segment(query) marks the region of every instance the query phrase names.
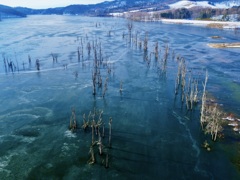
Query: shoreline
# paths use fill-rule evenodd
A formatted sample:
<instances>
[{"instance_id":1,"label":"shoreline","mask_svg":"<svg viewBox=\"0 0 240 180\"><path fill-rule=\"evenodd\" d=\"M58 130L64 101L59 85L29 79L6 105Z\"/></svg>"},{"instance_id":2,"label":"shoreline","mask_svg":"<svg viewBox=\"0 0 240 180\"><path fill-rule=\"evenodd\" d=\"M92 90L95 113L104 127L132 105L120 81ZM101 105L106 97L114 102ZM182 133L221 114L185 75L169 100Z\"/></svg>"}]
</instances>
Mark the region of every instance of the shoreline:
<instances>
[{"instance_id":1,"label":"shoreline","mask_svg":"<svg viewBox=\"0 0 240 180\"><path fill-rule=\"evenodd\" d=\"M207 27L211 28L226 29L240 29L240 21L234 21L236 22L230 21L224 21L208 20L182 19L175 19L159 18L155 18L153 17L154 13L150 13L144 14L140 16L137 13L135 16L135 12L125 12L121 13L110 13L109 15L113 17L120 17L128 19L135 21L150 22L159 22L169 24L176 24L191 25Z\"/></svg>"},{"instance_id":2,"label":"shoreline","mask_svg":"<svg viewBox=\"0 0 240 180\"><path fill-rule=\"evenodd\" d=\"M176 24L186 24L199 26L203 26L213 28L230 29L240 29L240 22L221 21L214 21L198 20L194 20L178 19L160 19L159 21L163 23Z\"/></svg>"}]
</instances>

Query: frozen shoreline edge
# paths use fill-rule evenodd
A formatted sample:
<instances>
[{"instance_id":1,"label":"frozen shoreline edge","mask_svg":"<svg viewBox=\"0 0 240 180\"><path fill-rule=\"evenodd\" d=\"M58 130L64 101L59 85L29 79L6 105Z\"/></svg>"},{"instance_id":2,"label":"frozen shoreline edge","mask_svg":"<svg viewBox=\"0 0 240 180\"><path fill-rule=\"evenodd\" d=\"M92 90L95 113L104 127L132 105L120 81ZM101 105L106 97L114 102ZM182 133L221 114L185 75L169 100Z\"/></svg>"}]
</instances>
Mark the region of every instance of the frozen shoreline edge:
<instances>
[{"instance_id":1,"label":"frozen shoreline edge","mask_svg":"<svg viewBox=\"0 0 240 180\"><path fill-rule=\"evenodd\" d=\"M187 24L199 26L203 26L216 28L231 29L240 29L240 22L236 22L222 21L214 21L198 20L194 20L178 19L162 19L158 22L173 24Z\"/></svg>"}]
</instances>

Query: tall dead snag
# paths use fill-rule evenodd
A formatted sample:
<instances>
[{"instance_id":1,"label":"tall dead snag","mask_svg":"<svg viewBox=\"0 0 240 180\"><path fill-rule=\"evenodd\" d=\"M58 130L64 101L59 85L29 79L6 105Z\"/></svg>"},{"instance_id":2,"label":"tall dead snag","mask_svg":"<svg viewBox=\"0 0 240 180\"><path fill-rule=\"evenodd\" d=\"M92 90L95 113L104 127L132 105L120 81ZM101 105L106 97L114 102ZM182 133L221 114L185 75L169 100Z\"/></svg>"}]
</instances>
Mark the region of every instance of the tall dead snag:
<instances>
[{"instance_id":1,"label":"tall dead snag","mask_svg":"<svg viewBox=\"0 0 240 180\"><path fill-rule=\"evenodd\" d=\"M193 79L192 81L192 77L189 77L189 79L187 91L186 96L185 95L187 108L189 111L189 109L192 110L195 103L196 104L198 101L198 81L197 79Z\"/></svg>"},{"instance_id":2,"label":"tall dead snag","mask_svg":"<svg viewBox=\"0 0 240 180\"><path fill-rule=\"evenodd\" d=\"M139 40L138 45L139 49L142 50L142 42L140 41Z\"/></svg>"},{"instance_id":3,"label":"tall dead snag","mask_svg":"<svg viewBox=\"0 0 240 180\"><path fill-rule=\"evenodd\" d=\"M80 56L81 58L80 53L80 48L78 46L77 52L78 58L78 62L80 62Z\"/></svg>"},{"instance_id":4,"label":"tall dead snag","mask_svg":"<svg viewBox=\"0 0 240 180\"><path fill-rule=\"evenodd\" d=\"M28 56L29 68L31 65L31 56L29 54Z\"/></svg>"},{"instance_id":5,"label":"tall dead snag","mask_svg":"<svg viewBox=\"0 0 240 180\"><path fill-rule=\"evenodd\" d=\"M123 90L123 89L122 85L123 87L123 83L124 82L120 81L120 89L119 90L121 95Z\"/></svg>"},{"instance_id":6,"label":"tall dead snag","mask_svg":"<svg viewBox=\"0 0 240 180\"><path fill-rule=\"evenodd\" d=\"M13 73L16 69L16 67L12 61L9 62L7 58L8 70L9 71L11 71Z\"/></svg>"},{"instance_id":7,"label":"tall dead snag","mask_svg":"<svg viewBox=\"0 0 240 180\"><path fill-rule=\"evenodd\" d=\"M101 41L99 44L99 59L100 63L99 61L100 64L98 65L102 65L103 57L102 53L103 55L102 48Z\"/></svg>"},{"instance_id":8,"label":"tall dead snag","mask_svg":"<svg viewBox=\"0 0 240 180\"><path fill-rule=\"evenodd\" d=\"M109 155L107 153L106 156L105 163L106 161L105 165L105 168L109 168Z\"/></svg>"},{"instance_id":9,"label":"tall dead snag","mask_svg":"<svg viewBox=\"0 0 240 180\"><path fill-rule=\"evenodd\" d=\"M95 124L95 120L93 118L91 126L92 128L92 145L96 144L95 143L94 136L95 136L94 133Z\"/></svg>"},{"instance_id":10,"label":"tall dead snag","mask_svg":"<svg viewBox=\"0 0 240 180\"><path fill-rule=\"evenodd\" d=\"M181 60L178 56L177 61L178 59L178 70L176 79L175 84L175 95L178 94L179 86L180 85L181 73L182 59Z\"/></svg>"},{"instance_id":11,"label":"tall dead snag","mask_svg":"<svg viewBox=\"0 0 240 180\"><path fill-rule=\"evenodd\" d=\"M97 143L99 151L99 155L102 155L103 151L103 147L104 147L102 143L102 139L101 134L99 128L98 129L98 142Z\"/></svg>"},{"instance_id":12,"label":"tall dead snag","mask_svg":"<svg viewBox=\"0 0 240 180\"><path fill-rule=\"evenodd\" d=\"M166 73L167 66L167 62L169 53L169 47L167 44L165 47L165 51L163 59L161 71L162 73Z\"/></svg>"},{"instance_id":13,"label":"tall dead snag","mask_svg":"<svg viewBox=\"0 0 240 180\"><path fill-rule=\"evenodd\" d=\"M87 122L86 119L85 114L83 114L83 123L82 127L85 131L89 125L89 119Z\"/></svg>"},{"instance_id":14,"label":"tall dead snag","mask_svg":"<svg viewBox=\"0 0 240 180\"><path fill-rule=\"evenodd\" d=\"M129 43L131 43L132 39L132 32L133 24L131 20L129 23L128 21L127 28L128 26L129 38Z\"/></svg>"},{"instance_id":15,"label":"tall dead snag","mask_svg":"<svg viewBox=\"0 0 240 180\"><path fill-rule=\"evenodd\" d=\"M195 79L192 83L191 92L190 93L190 97L191 109L193 109L193 105L197 103L198 101L198 80Z\"/></svg>"},{"instance_id":16,"label":"tall dead snag","mask_svg":"<svg viewBox=\"0 0 240 180\"><path fill-rule=\"evenodd\" d=\"M198 80L195 80L194 83L194 89L193 98L193 102L196 103L198 102L198 92L199 94L198 89Z\"/></svg>"},{"instance_id":17,"label":"tall dead snag","mask_svg":"<svg viewBox=\"0 0 240 180\"><path fill-rule=\"evenodd\" d=\"M187 69L186 68L185 61L183 58L183 61L181 71L181 81L182 95L182 103L184 101L185 93L186 79L186 75Z\"/></svg>"},{"instance_id":18,"label":"tall dead snag","mask_svg":"<svg viewBox=\"0 0 240 180\"><path fill-rule=\"evenodd\" d=\"M7 66L7 63L6 58L4 52L2 55L4 63L5 74L6 73L8 72Z\"/></svg>"},{"instance_id":19,"label":"tall dead snag","mask_svg":"<svg viewBox=\"0 0 240 180\"><path fill-rule=\"evenodd\" d=\"M98 76L98 80L97 85L98 83L98 88L102 88L102 78L100 72L100 71L99 69Z\"/></svg>"},{"instance_id":20,"label":"tall dead snag","mask_svg":"<svg viewBox=\"0 0 240 180\"><path fill-rule=\"evenodd\" d=\"M176 80L175 85L175 95L177 95L180 87L181 87L182 96L181 98L182 102L184 101L185 93L186 77L186 70L187 72L186 67L185 60L184 58L180 58L179 56L178 61L178 71Z\"/></svg>"},{"instance_id":21,"label":"tall dead snag","mask_svg":"<svg viewBox=\"0 0 240 180\"><path fill-rule=\"evenodd\" d=\"M122 35L122 39L125 39L125 32L123 32Z\"/></svg>"},{"instance_id":22,"label":"tall dead snag","mask_svg":"<svg viewBox=\"0 0 240 180\"><path fill-rule=\"evenodd\" d=\"M72 108L72 113L70 119L69 129L73 132L77 127L76 118L75 110L76 109Z\"/></svg>"},{"instance_id":23,"label":"tall dead snag","mask_svg":"<svg viewBox=\"0 0 240 180\"><path fill-rule=\"evenodd\" d=\"M148 33L146 31L144 41L144 52L147 53L148 47Z\"/></svg>"},{"instance_id":24,"label":"tall dead snag","mask_svg":"<svg viewBox=\"0 0 240 180\"><path fill-rule=\"evenodd\" d=\"M101 96L105 97L105 94L107 90L108 86L108 78L107 76L105 81L103 95Z\"/></svg>"},{"instance_id":25,"label":"tall dead snag","mask_svg":"<svg viewBox=\"0 0 240 180\"><path fill-rule=\"evenodd\" d=\"M109 36L107 37L111 37L111 32L113 31L109 30L107 35Z\"/></svg>"},{"instance_id":26,"label":"tall dead snag","mask_svg":"<svg viewBox=\"0 0 240 180\"><path fill-rule=\"evenodd\" d=\"M145 36L143 43L143 51L144 49L143 59L146 61L148 61L148 35L146 31Z\"/></svg>"},{"instance_id":27,"label":"tall dead snag","mask_svg":"<svg viewBox=\"0 0 240 180\"><path fill-rule=\"evenodd\" d=\"M101 81L99 80L101 79L96 76L100 75L99 65L98 62L97 50L98 49L94 48L94 54L93 69L92 75L93 89L93 94L95 97L96 93L96 85L100 83L97 83L97 80Z\"/></svg>"},{"instance_id":28,"label":"tall dead snag","mask_svg":"<svg viewBox=\"0 0 240 180\"><path fill-rule=\"evenodd\" d=\"M190 106L191 111L193 108L194 92L194 87L195 87L193 82L191 82L191 86L190 84L191 88L189 98L190 98L189 100Z\"/></svg>"},{"instance_id":29,"label":"tall dead snag","mask_svg":"<svg viewBox=\"0 0 240 180\"><path fill-rule=\"evenodd\" d=\"M95 163L95 159L94 150L93 146L90 146L89 155L90 153L90 159L88 160L88 164L92 165L93 164Z\"/></svg>"},{"instance_id":30,"label":"tall dead snag","mask_svg":"<svg viewBox=\"0 0 240 180\"><path fill-rule=\"evenodd\" d=\"M109 123L109 146L111 149L111 141L112 127L112 118L110 116Z\"/></svg>"},{"instance_id":31,"label":"tall dead snag","mask_svg":"<svg viewBox=\"0 0 240 180\"><path fill-rule=\"evenodd\" d=\"M40 70L40 62L38 58L36 61L36 67L39 72Z\"/></svg>"},{"instance_id":32,"label":"tall dead snag","mask_svg":"<svg viewBox=\"0 0 240 180\"><path fill-rule=\"evenodd\" d=\"M176 51L172 50L172 58L173 62L175 58L175 52Z\"/></svg>"},{"instance_id":33,"label":"tall dead snag","mask_svg":"<svg viewBox=\"0 0 240 180\"><path fill-rule=\"evenodd\" d=\"M89 42L88 41L87 46L88 55L90 58L91 50L91 43Z\"/></svg>"},{"instance_id":34,"label":"tall dead snag","mask_svg":"<svg viewBox=\"0 0 240 180\"><path fill-rule=\"evenodd\" d=\"M200 122L203 130L203 125L206 121L206 99L207 101L206 92L206 87L208 79L208 71L206 71L205 80L204 84L203 85L203 91L202 100L201 113Z\"/></svg>"},{"instance_id":35,"label":"tall dead snag","mask_svg":"<svg viewBox=\"0 0 240 180\"><path fill-rule=\"evenodd\" d=\"M136 32L135 37L135 46L137 49L138 43L138 32Z\"/></svg>"},{"instance_id":36,"label":"tall dead snag","mask_svg":"<svg viewBox=\"0 0 240 180\"><path fill-rule=\"evenodd\" d=\"M95 97L96 93L96 76L97 76L95 72L93 72L92 75L93 91L93 94Z\"/></svg>"},{"instance_id":37,"label":"tall dead snag","mask_svg":"<svg viewBox=\"0 0 240 180\"><path fill-rule=\"evenodd\" d=\"M159 57L158 43L159 42L156 42L155 47L155 53L154 51L155 57L156 62L157 61Z\"/></svg>"},{"instance_id":38,"label":"tall dead snag","mask_svg":"<svg viewBox=\"0 0 240 180\"><path fill-rule=\"evenodd\" d=\"M81 41L81 50L82 62L83 60L83 55L84 57L83 50L83 42L82 37L80 43Z\"/></svg>"}]
</instances>

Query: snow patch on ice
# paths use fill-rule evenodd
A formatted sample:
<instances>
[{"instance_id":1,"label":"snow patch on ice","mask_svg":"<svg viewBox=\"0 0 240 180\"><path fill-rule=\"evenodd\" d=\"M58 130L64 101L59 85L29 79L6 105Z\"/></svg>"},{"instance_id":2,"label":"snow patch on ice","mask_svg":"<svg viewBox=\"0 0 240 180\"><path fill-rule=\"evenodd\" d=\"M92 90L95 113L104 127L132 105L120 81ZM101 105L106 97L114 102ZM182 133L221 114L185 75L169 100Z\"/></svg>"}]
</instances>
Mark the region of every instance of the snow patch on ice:
<instances>
[{"instance_id":1,"label":"snow patch on ice","mask_svg":"<svg viewBox=\"0 0 240 180\"><path fill-rule=\"evenodd\" d=\"M76 134L72 133L70 130L66 130L68 131L65 131L64 136L70 138L76 138L77 137Z\"/></svg>"},{"instance_id":2,"label":"snow patch on ice","mask_svg":"<svg viewBox=\"0 0 240 180\"><path fill-rule=\"evenodd\" d=\"M27 143L33 143L31 142L35 141L36 138L34 137L24 137L24 139L23 137L21 141Z\"/></svg>"},{"instance_id":3,"label":"snow patch on ice","mask_svg":"<svg viewBox=\"0 0 240 180\"><path fill-rule=\"evenodd\" d=\"M7 167L11 160L14 155L16 155L16 153L14 153L0 157L0 172L7 172L9 174L12 172L10 171L4 168L6 168Z\"/></svg>"}]
</instances>

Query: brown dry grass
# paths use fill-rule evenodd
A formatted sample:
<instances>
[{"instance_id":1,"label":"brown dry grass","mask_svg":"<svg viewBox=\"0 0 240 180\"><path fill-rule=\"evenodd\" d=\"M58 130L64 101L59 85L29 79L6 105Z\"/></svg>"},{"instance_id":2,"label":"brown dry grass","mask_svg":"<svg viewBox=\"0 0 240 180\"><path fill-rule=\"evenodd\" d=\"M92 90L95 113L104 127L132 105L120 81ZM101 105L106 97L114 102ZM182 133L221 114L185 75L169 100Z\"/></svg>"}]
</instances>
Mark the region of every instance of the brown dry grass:
<instances>
[{"instance_id":1,"label":"brown dry grass","mask_svg":"<svg viewBox=\"0 0 240 180\"><path fill-rule=\"evenodd\" d=\"M212 28L217 28L224 29L222 28L228 24L226 24L214 23L211 23L207 24L207 27Z\"/></svg>"},{"instance_id":2,"label":"brown dry grass","mask_svg":"<svg viewBox=\"0 0 240 180\"><path fill-rule=\"evenodd\" d=\"M212 39L221 39L221 37L219 36L211 36Z\"/></svg>"},{"instance_id":3,"label":"brown dry grass","mask_svg":"<svg viewBox=\"0 0 240 180\"><path fill-rule=\"evenodd\" d=\"M212 43L208 44L209 47L216 48L240 48L240 42L236 42L238 43Z\"/></svg>"}]
</instances>

